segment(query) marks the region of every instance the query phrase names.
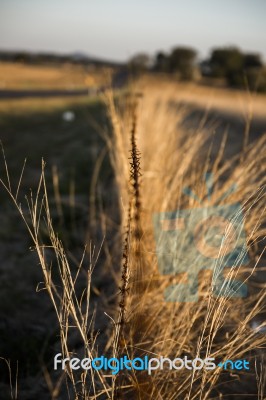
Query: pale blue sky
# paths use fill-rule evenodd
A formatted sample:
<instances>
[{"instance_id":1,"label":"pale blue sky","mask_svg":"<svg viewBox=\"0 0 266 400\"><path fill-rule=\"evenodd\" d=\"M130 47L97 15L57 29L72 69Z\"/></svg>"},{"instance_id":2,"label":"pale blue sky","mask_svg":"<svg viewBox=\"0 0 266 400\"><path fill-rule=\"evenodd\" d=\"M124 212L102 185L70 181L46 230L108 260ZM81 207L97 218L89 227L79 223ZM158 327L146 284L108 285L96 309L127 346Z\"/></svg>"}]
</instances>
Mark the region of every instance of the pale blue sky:
<instances>
[{"instance_id":1,"label":"pale blue sky","mask_svg":"<svg viewBox=\"0 0 266 400\"><path fill-rule=\"evenodd\" d=\"M137 52L142 51L152 54L158 50L169 51L174 45L189 45L199 49L199 56L206 56L212 47L235 44L244 50L260 52L266 61L266 0L110 0L0 0L0 49L17 49L66 52L82 51L94 56L123 61Z\"/></svg>"}]
</instances>

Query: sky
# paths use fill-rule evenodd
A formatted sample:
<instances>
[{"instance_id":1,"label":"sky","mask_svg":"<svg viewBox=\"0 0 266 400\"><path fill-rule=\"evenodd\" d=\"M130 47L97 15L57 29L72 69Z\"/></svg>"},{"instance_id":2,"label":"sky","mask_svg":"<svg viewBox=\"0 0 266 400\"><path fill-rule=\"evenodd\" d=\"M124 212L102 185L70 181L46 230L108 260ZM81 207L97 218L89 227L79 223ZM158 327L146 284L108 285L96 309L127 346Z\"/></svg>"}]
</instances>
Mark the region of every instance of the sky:
<instances>
[{"instance_id":1,"label":"sky","mask_svg":"<svg viewBox=\"0 0 266 400\"><path fill-rule=\"evenodd\" d=\"M0 0L0 49L42 51L49 51L63 53L83 52L91 56L118 61L125 61L137 53L144 52L153 55L160 50L167 52L176 46L183 45L193 47L198 50L200 59L206 57L212 48L229 45L235 45L245 51L260 52L266 62L266 0Z\"/></svg>"}]
</instances>

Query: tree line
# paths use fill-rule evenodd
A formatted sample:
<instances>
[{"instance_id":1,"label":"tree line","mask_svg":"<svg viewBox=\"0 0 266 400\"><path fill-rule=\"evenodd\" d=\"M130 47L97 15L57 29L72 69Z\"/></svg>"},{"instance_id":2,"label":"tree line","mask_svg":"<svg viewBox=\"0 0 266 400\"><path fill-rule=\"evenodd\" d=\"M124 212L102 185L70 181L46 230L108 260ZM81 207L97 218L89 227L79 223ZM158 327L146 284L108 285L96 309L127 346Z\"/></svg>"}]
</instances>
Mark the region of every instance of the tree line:
<instances>
[{"instance_id":1,"label":"tree line","mask_svg":"<svg viewBox=\"0 0 266 400\"><path fill-rule=\"evenodd\" d=\"M266 68L259 53L246 53L235 47L214 48L211 52L208 58L200 62L197 61L197 51L192 48L179 46L174 48L171 52L167 53L161 51L156 54L153 61L147 54L143 53L135 55L129 62L130 68L136 71L150 70L154 72L160 72L174 75L181 80L189 80L198 79L201 77L205 77L224 80L229 87L243 88L247 88L251 90L266 91Z\"/></svg>"}]
</instances>

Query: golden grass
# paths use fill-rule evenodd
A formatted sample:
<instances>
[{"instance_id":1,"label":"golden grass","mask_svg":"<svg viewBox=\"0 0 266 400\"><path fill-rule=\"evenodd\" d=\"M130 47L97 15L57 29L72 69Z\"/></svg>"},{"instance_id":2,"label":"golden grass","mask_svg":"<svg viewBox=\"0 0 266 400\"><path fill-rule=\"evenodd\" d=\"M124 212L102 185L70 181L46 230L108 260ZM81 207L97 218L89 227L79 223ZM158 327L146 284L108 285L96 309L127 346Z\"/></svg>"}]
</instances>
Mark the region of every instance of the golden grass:
<instances>
[{"instance_id":1,"label":"golden grass","mask_svg":"<svg viewBox=\"0 0 266 400\"><path fill-rule=\"evenodd\" d=\"M132 357L146 354L174 358L184 354L225 359L234 359L256 354L265 339L251 328L251 321L265 309L266 290L257 290L248 298L234 300L228 290L222 297L214 297L210 278L199 281L199 302L166 302L162 294L167 286L181 282L178 276L161 276L158 271L152 222L153 213L187 208L191 209L199 207L196 201L183 196L182 191L183 186L192 187L200 199L206 199L206 188L201 176L208 171L215 177L211 204L225 204L217 200L227 193L232 184L237 184L237 191L227 197L226 202L230 203L241 202L245 215L248 252L252 258L248 268L241 268L242 258L224 273L229 282L236 278L248 281L252 275L264 253L264 249L254 251L253 246L265 236L265 197L266 139L265 135L256 143L246 147L242 156L237 155L231 160L226 157L225 136L221 143L220 149L213 162L208 156L210 142L206 149L206 141L212 137L199 127L193 134L184 131L180 123L182 118L170 104L179 99L179 93L169 87L163 90L144 90L138 124L138 133L137 140L141 155L142 181L140 191L143 206L140 224L144 228L141 240L141 252L136 253L132 241L127 257L129 261L129 290L127 305L124 352ZM196 371L192 375L183 369L177 373L157 370L152 377L137 373L128 374L126 383L131 384L131 389L124 389L124 397L132 399L207 399L223 378L219 369L212 374ZM118 184L121 190L123 204L128 204L127 185L128 167L121 168L121 160L125 160L130 147L129 138L130 116L124 106L125 98L117 109L114 103L110 103L115 138L113 152L114 167L117 172ZM221 269L224 257L213 272L214 285ZM187 272L193 273L193 262L187 266ZM133 241L136 226L132 226L130 235ZM123 205L120 211L125 213ZM218 397L223 398L222 391ZM142 275L138 270L142 267ZM143 289L136 290L138 286Z\"/></svg>"},{"instance_id":2,"label":"golden grass","mask_svg":"<svg viewBox=\"0 0 266 400\"><path fill-rule=\"evenodd\" d=\"M45 65L33 65L20 63L4 62L0 62L0 89L75 89L87 87L97 87L101 85L105 79L105 75L111 72L111 68L96 67L88 66L72 65L67 63L63 64Z\"/></svg>"},{"instance_id":3,"label":"golden grass","mask_svg":"<svg viewBox=\"0 0 266 400\"><path fill-rule=\"evenodd\" d=\"M182 189L190 186L205 205L207 197L205 183L201 176L210 171L214 177L211 205L240 202L243 207L250 264L243 269L239 260L224 272L229 282L237 278L249 282L265 251L258 245L265 236L266 135L262 136L256 143L246 143L243 152L228 160L226 153L226 135L222 139L214 159L210 157L213 136L200 125L191 134L181 124L186 110L178 111L173 105L180 99L177 87L151 88L142 85L143 97L140 101L138 113L132 106L132 95L115 100L111 92L105 93L113 132L102 131L107 143L119 193L122 220L120 230L117 234L117 245L122 244L122 237L126 235L122 252L124 259L122 266L122 303L118 300L115 320L110 316L113 328L106 346L113 355L128 354L130 358L147 354L172 358L181 357L187 354L194 358L198 356L224 360L228 359L261 357L261 349L266 339L251 327L252 320L265 311L266 291L260 288L254 289L248 298L235 299L226 286L223 296L214 297L213 288L222 265L223 257L213 272L213 283L210 278L199 279L199 299L195 302L167 302L163 295L165 288L180 281L180 276L159 275L152 220L154 213L186 208L193 209L199 207L195 200L184 195ZM91 357L97 353L97 339L92 336L92 328L88 318L90 303L89 295L93 269L98 255L92 254L82 299L76 297L75 286L82 264L82 259L74 273L63 245L58 239L53 228L43 170L37 196L28 200L30 222L18 201L17 190L12 193L9 177L3 182L25 223L37 251L44 277L44 283L54 307L60 326L62 353L68 357L72 352L69 340L69 329L75 329L83 344L83 356ZM146 372L134 371L110 377L100 371L81 374L75 374L66 367L65 372L72 385L74 399L109 399L196 400L223 399L228 377L218 368L211 373L205 370L193 371L181 370L176 372L166 370L157 370L149 377ZM60 285L55 285L51 266L45 260L45 247L51 248L57 257ZM246 384L255 386L256 382L247 374L243 376L235 373L236 379L229 384L242 394ZM50 239L48 244L43 243L39 232L43 213ZM265 392L263 376L258 373L258 399L262 400ZM184 275L193 272L193 263L188 265ZM237 189L230 194L231 184L237 184ZM54 389L52 398L56 399L58 394ZM228 192L226 201L220 199ZM264 321L259 328L266 328ZM121 321L123 330L121 335Z\"/></svg>"},{"instance_id":4,"label":"golden grass","mask_svg":"<svg viewBox=\"0 0 266 400\"><path fill-rule=\"evenodd\" d=\"M20 113L27 112L25 113L44 112L48 112L55 111L59 109L67 107L70 108L73 106L83 105L87 103L90 99L94 100L94 97L88 96L77 96L73 97L37 98L26 98L17 100L15 99L10 99L0 100L0 111L7 114L14 113Z\"/></svg>"},{"instance_id":5,"label":"golden grass","mask_svg":"<svg viewBox=\"0 0 266 400\"><path fill-rule=\"evenodd\" d=\"M245 121L248 117L266 119L266 95L255 93L250 93L247 87L246 91L234 89L222 88L210 86L205 86L194 83L188 83L174 82L172 78L162 77L158 78L147 75L139 83L140 87L144 90L148 89L150 93L158 93L158 89L165 91L172 91L176 100L192 105L199 106L203 109L211 111L212 110L216 110L239 117Z\"/></svg>"}]
</instances>

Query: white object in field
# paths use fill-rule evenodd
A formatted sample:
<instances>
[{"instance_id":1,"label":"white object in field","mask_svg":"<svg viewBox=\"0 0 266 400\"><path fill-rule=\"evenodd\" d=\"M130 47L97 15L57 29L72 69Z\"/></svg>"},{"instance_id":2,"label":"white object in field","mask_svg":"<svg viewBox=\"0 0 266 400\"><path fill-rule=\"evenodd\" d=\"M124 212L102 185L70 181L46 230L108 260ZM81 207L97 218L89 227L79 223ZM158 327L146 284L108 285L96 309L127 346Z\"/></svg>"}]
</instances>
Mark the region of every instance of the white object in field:
<instances>
[{"instance_id":1,"label":"white object in field","mask_svg":"<svg viewBox=\"0 0 266 400\"><path fill-rule=\"evenodd\" d=\"M74 120L75 118L75 113L72 111L68 111L70 110L66 111L62 114L62 119L65 121L70 122Z\"/></svg>"},{"instance_id":2,"label":"white object in field","mask_svg":"<svg viewBox=\"0 0 266 400\"><path fill-rule=\"evenodd\" d=\"M265 325L260 323L257 321L254 320L251 322L251 326L252 330L256 331L257 333L261 333L266 334L266 327Z\"/></svg>"}]
</instances>

